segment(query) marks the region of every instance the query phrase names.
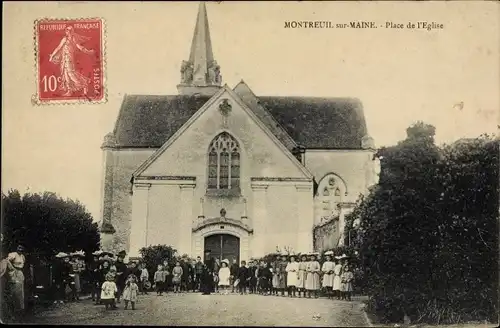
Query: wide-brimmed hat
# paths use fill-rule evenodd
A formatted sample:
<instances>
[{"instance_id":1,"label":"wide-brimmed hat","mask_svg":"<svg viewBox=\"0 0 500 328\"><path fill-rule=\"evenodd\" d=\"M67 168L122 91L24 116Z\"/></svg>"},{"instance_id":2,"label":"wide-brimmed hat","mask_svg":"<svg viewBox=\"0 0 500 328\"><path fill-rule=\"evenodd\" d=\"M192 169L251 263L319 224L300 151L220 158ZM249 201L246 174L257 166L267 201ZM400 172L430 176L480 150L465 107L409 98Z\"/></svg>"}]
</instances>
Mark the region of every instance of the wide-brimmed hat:
<instances>
[{"instance_id":1,"label":"wide-brimmed hat","mask_svg":"<svg viewBox=\"0 0 500 328\"><path fill-rule=\"evenodd\" d=\"M107 261L111 263L111 262L115 262L116 260L115 258L110 256L107 254L105 254L103 258L103 261Z\"/></svg>"},{"instance_id":2,"label":"wide-brimmed hat","mask_svg":"<svg viewBox=\"0 0 500 328\"><path fill-rule=\"evenodd\" d=\"M342 253L341 259L346 259L350 257L348 256L344 253L343 255Z\"/></svg>"},{"instance_id":3,"label":"wide-brimmed hat","mask_svg":"<svg viewBox=\"0 0 500 328\"><path fill-rule=\"evenodd\" d=\"M334 252L330 250L328 251L327 251L323 254L326 256L333 256L334 254Z\"/></svg>"},{"instance_id":4,"label":"wide-brimmed hat","mask_svg":"<svg viewBox=\"0 0 500 328\"><path fill-rule=\"evenodd\" d=\"M119 257L125 257L127 254L125 250L120 251L117 255Z\"/></svg>"},{"instance_id":5,"label":"wide-brimmed hat","mask_svg":"<svg viewBox=\"0 0 500 328\"><path fill-rule=\"evenodd\" d=\"M222 263L226 263L229 267L229 260L227 259L225 259L220 262Z\"/></svg>"},{"instance_id":6,"label":"wide-brimmed hat","mask_svg":"<svg viewBox=\"0 0 500 328\"><path fill-rule=\"evenodd\" d=\"M312 252L308 254L308 257L315 257L317 259L319 257L319 253L315 252Z\"/></svg>"},{"instance_id":7,"label":"wide-brimmed hat","mask_svg":"<svg viewBox=\"0 0 500 328\"><path fill-rule=\"evenodd\" d=\"M69 256L68 254L63 252L60 252L54 256L57 258L64 258Z\"/></svg>"},{"instance_id":8,"label":"wide-brimmed hat","mask_svg":"<svg viewBox=\"0 0 500 328\"><path fill-rule=\"evenodd\" d=\"M70 253L70 256L74 257L78 257L85 258L85 252L82 250L76 252Z\"/></svg>"},{"instance_id":9,"label":"wide-brimmed hat","mask_svg":"<svg viewBox=\"0 0 500 328\"><path fill-rule=\"evenodd\" d=\"M103 252L102 250L99 250L95 251L91 254L94 256L100 256L104 253Z\"/></svg>"}]
</instances>

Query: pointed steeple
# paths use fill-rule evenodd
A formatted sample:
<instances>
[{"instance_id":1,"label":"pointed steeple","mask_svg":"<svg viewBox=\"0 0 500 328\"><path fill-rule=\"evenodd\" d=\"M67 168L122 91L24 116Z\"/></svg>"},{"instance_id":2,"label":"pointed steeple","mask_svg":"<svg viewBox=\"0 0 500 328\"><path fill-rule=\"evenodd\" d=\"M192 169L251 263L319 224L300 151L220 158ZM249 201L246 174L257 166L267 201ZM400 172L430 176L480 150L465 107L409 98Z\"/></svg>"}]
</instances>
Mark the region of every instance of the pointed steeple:
<instances>
[{"instance_id":1,"label":"pointed steeple","mask_svg":"<svg viewBox=\"0 0 500 328\"><path fill-rule=\"evenodd\" d=\"M189 95L195 94L212 95L217 92L221 85L220 67L214 59L209 28L208 18L205 3L200 1L190 52L189 61L182 61L181 72L181 82L178 86L179 93Z\"/></svg>"}]
</instances>

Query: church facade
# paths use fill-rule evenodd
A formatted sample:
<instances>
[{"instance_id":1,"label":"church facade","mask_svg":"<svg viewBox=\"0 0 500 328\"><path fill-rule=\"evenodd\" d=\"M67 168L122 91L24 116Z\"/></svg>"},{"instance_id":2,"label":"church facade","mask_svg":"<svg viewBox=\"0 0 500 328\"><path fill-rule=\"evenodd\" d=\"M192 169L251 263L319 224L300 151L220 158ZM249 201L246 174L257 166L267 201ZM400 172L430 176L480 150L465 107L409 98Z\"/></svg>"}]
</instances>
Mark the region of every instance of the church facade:
<instances>
[{"instance_id":1,"label":"church facade","mask_svg":"<svg viewBox=\"0 0 500 328\"><path fill-rule=\"evenodd\" d=\"M200 257L208 247L215 257L243 260L264 255L279 248L302 252L324 247L343 245L344 216L351 211L357 198L376 182L373 139L368 135L361 101L348 98L278 97L257 97L243 80L232 88L222 83L219 64L214 60L205 3L200 3L189 59L181 63L181 76L177 95L125 95L113 132L106 135L102 148L104 154L102 218L103 226L112 227L112 231L103 231L109 247L127 250L130 257L138 257L140 247L162 244L172 245L181 254ZM327 223L335 227L323 245L313 245L314 228Z\"/></svg>"}]
</instances>

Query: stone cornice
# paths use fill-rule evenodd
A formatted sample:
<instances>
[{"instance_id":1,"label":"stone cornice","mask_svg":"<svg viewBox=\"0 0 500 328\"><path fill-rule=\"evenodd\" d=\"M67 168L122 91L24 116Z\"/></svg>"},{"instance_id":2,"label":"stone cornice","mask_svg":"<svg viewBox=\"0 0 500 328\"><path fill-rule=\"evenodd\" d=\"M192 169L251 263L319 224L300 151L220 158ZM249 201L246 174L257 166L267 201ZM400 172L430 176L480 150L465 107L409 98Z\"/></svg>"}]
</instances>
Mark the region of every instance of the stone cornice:
<instances>
[{"instance_id":1,"label":"stone cornice","mask_svg":"<svg viewBox=\"0 0 500 328\"><path fill-rule=\"evenodd\" d=\"M312 179L304 178L284 177L251 177L251 182L312 182Z\"/></svg>"},{"instance_id":2,"label":"stone cornice","mask_svg":"<svg viewBox=\"0 0 500 328\"><path fill-rule=\"evenodd\" d=\"M134 180L175 180L192 181L196 181L196 177L194 176L139 176L134 178L136 179Z\"/></svg>"},{"instance_id":3,"label":"stone cornice","mask_svg":"<svg viewBox=\"0 0 500 328\"><path fill-rule=\"evenodd\" d=\"M269 185L265 184L253 184L252 182L251 187L253 191L264 191L268 189Z\"/></svg>"},{"instance_id":4,"label":"stone cornice","mask_svg":"<svg viewBox=\"0 0 500 328\"><path fill-rule=\"evenodd\" d=\"M192 176L138 176L140 177L135 177L133 181L134 185L143 183L148 183L154 185L189 185L196 186L196 177Z\"/></svg>"},{"instance_id":5,"label":"stone cornice","mask_svg":"<svg viewBox=\"0 0 500 328\"><path fill-rule=\"evenodd\" d=\"M191 189L195 188L196 185L194 184L179 184L180 189L182 190L187 189Z\"/></svg>"},{"instance_id":6,"label":"stone cornice","mask_svg":"<svg viewBox=\"0 0 500 328\"><path fill-rule=\"evenodd\" d=\"M337 205L338 208L354 208L356 204L355 202L342 202Z\"/></svg>"},{"instance_id":7,"label":"stone cornice","mask_svg":"<svg viewBox=\"0 0 500 328\"><path fill-rule=\"evenodd\" d=\"M220 224L221 225L230 225L238 227L248 232L249 233L253 233L253 229L251 227L244 223L239 220L229 218L215 217L217 218L213 218L205 219L202 221L193 226L192 231L196 232L202 229L207 226L212 225Z\"/></svg>"},{"instance_id":8,"label":"stone cornice","mask_svg":"<svg viewBox=\"0 0 500 328\"><path fill-rule=\"evenodd\" d=\"M151 185L150 183L135 183L134 186L135 189L143 190L146 189L150 189Z\"/></svg>"},{"instance_id":9,"label":"stone cornice","mask_svg":"<svg viewBox=\"0 0 500 328\"><path fill-rule=\"evenodd\" d=\"M312 185L298 185L296 184L295 186L297 191L306 192L312 191Z\"/></svg>"}]
</instances>

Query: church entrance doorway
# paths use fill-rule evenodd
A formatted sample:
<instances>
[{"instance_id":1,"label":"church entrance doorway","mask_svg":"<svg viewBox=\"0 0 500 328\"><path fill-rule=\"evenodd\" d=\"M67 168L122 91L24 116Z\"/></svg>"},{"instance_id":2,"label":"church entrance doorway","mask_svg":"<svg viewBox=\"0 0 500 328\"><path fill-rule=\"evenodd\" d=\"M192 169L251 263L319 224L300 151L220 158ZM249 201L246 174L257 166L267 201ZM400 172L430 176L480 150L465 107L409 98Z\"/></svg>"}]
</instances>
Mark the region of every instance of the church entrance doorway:
<instances>
[{"instance_id":1,"label":"church entrance doorway","mask_svg":"<svg viewBox=\"0 0 500 328\"><path fill-rule=\"evenodd\" d=\"M205 251L210 249L210 257L217 259L217 258L221 261L225 259L229 260L230 264L232 264L235 258L239 264L240 244L240 240L238 237L228 234L216 234L205 237L204 243L204 247ZM209 259L206 257L205 261Z\"/></svg>"}]
</instances>

